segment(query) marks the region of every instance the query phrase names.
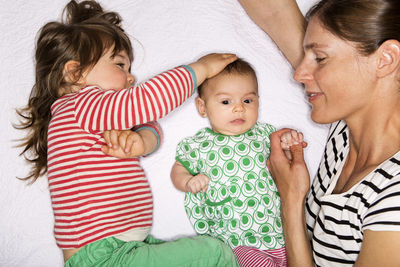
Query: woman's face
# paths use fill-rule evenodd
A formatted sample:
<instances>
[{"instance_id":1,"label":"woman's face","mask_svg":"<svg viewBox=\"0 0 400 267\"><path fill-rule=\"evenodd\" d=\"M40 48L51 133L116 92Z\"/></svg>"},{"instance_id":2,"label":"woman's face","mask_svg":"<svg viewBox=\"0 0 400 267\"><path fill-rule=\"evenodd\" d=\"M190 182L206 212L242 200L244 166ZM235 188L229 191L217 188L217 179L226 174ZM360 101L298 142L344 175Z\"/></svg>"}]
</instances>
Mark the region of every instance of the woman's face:
<instances>
[{"instance_id":1,"label":"woman's face","mask_svg":"<svg viewBox=\"0 0 400 267\"><path fill-rule=\"evenodd\" d=\"M312 111L311 116L312 120L318 123L330 123L342 119L349 120L353 117L358 117L358 114L367 113L369 108L373 102L371 90L374 84L373 61L373 56L363 56L359 54L353 43L341 39L332 34L322 26L317 18L313 18L308 25L304 41L305 56L294 74L294 78L305 85L307 97L312 106Z\"/></svg>"}]
</instances>

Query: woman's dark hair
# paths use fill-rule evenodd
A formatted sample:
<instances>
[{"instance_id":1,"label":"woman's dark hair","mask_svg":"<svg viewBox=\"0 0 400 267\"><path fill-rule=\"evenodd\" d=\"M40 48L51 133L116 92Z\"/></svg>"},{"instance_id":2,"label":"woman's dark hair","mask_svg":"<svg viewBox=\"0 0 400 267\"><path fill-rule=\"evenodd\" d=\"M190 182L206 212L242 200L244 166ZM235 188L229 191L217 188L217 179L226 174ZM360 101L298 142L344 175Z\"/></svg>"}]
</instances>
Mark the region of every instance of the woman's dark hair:
<instances>
[{"instance_id":1,"label":"woman's dark hair","mask_svg":"<svg viewBox=\"0 0 400 267\"><path fill-rule=\"evenodd\" d=\"M40 176L47 172L47 135L48 127L51 117L51 106L66 90L77 83L82 73L94 66L105 52L112 48L114 55L122 51L126 51L132 62L133 58L132 45L127 35L120 26L122 20L118 13L104 11L96 1L83 1L79 3L73 0L66 5L61 22L50 22L44 25L39 32L36 45L35 56L35 83L32 89L27 106L16 111L21 118L19 125L13 125L18 129L25 129L29 132L20 145L23 149L22 153L27 161L33 165L29 174L21 179L35 181ZM79 67L75 69L73 73L67 73L68 77L75 77L66 80L65 65L70 59L79 62Z\"/></svg>"},{"instance_id":2,"label":"woman's dark hair","mask_svg":"<svg viewBox=\"0 0 400 267\"><path fill-rule=\"evenodd\" d=\"M317 17L324 27L332 33L342 39L356 43L361 54L365 55L369 55L376 51L382 43L391 39L400 41L400 0L322 0L312 7L305 17L308 21L313 17Z\"/></svg>"},{"instance_id":3,"label":"woman's dark hair","mask_svg":"<svg viewBox=\"0 0 400 267\"><path fill-rule=\"evenodd\" d=\"M238 59L231 63L226 66L218 75L231 74L248 75L252 76L255 80L257 83L257 77L255 72L253 68L249 63L242 59L238 58ZM206 87L209 79L206 79L197 89L199 98L200 97L202 96L202 89Z\"/></svg>"}]
</instances>

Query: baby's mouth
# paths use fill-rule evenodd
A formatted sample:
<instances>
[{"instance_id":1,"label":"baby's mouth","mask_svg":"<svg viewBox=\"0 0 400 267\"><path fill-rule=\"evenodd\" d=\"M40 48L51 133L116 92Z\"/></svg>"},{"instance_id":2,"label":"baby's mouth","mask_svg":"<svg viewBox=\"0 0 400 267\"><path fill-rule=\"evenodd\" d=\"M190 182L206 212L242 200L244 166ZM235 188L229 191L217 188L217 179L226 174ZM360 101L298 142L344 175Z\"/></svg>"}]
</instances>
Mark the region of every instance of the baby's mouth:
<instances>
[{"instance_id":1,"label":"baby's mouth","mask_svg":"<svg viewBox=\"0 0 400 267\"><path fill-rule=\"evenodd\" d=\"M234 119L236 120L232 120L231 123L234 124L242 124L246 121L243 119Z\"/></svg>"}]
</instances>

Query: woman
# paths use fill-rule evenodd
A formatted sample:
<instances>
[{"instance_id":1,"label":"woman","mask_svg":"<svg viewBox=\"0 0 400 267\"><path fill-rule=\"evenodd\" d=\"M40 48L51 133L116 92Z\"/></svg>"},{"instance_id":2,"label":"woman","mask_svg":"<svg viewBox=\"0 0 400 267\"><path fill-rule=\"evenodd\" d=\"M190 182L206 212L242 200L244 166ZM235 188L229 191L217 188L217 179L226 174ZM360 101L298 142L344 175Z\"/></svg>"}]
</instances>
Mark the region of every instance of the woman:
<instances>
[{"instance_id":1,"label":"woman","mask_svg":"<svg viewBox=\"0 0 400 267\"><path fill-rule=\"evenodd\" d=\"M317 174L310 189L309 175L303 156L303 148L299 145L291 147L293 159L290 163L285 157L279 143L280 137L286 128L271 135L271 153L268 166L275 179L282 201L282 215L289 266L340 266L344 265L365 266L400 266L400 32L400 0L323 0L310 9L306 17L308 23L305 34L303 30L304 20L294 0L240 0L242 5L257 24L272 37L296 70L294 78L305 85L305 90L312 107L311 118L318 123L332 123L325 151ZM304 35L303 52L300 42Z\"/></svg>"}]
</instances>

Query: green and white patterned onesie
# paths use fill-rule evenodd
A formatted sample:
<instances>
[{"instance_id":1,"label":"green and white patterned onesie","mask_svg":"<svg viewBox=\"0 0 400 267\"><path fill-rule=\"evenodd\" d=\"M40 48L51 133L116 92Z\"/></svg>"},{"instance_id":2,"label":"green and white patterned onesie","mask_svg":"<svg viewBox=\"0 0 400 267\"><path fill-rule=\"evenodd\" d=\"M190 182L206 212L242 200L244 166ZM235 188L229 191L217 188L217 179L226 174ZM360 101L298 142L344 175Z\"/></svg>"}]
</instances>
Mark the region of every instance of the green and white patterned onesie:
<instances>
[{"instance_id":1,"label":"green and white patterned onesie","mask_svg":"<svg viewBox=\"0 0 400 267\"><path fill-rule=\"evenodd\" d=\"M208 190L204 193L200 192L196 194L186 192L185 199L185 206L186 212L197 234L206 234L220 239L230 245L232 249L238 246L251 246L262 250L282 248L284 243L280 213L280 200L276 186L266 167L266 161L269 157L270 145L269 135L276 130L272 125L258 122L253 128L243 134L232 136L225 135L213 132L210 128L205 128L197 132L195 136L186 138L178 144L176 160L180 162L193 176L201 173L207 175L210 179Z\"/></svg>"}]
</instances>

